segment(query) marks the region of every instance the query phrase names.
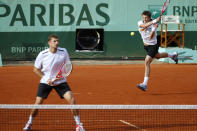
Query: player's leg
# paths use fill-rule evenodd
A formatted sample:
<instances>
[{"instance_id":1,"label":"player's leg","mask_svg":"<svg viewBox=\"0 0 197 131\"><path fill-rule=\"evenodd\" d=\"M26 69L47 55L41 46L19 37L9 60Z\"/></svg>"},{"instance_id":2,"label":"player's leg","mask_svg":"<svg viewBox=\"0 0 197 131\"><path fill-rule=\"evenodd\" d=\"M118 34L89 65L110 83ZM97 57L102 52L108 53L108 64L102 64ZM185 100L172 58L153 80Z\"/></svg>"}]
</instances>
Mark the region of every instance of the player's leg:
<instances>
[{"instance_id":1,"label":"player's leg","mask_svg":"<svg viewBox=\"0 0 197 131\"><path fill-rule=\"evenodd\" d=\"M35 104L35 105L42 104L44 101L48 96L52 89L52 87L46 84L44 84L40 83L39 86L36 99ZM38 109L32 109L31 113L30 114L29 119L24 128L23 129L24 131L28 131L31 130L34 118L35 118L38 112Z\"/></svg>"},{"instance_id":2,"label":"player's leg","mask_svg":"<svg viewBox=\"0 0 197 131\"><path fill-rule=\"evenodd\" d=\"M147 85L150 74L150 65L153 59L158 52L158 45L151 45L147 46L144 46L145 51L146 49L147 54L145 60L145 70L144 79L143 83L137 84L137 87L142 90L145 91L147 90Z\"/></svg>"},{"instance_id":3,"label":"player's leg","mask_svg":"<svg viewBox=\"0 0 197 131\"><path fill-rule=\"evenodd\" d=\"M24 128L22 129L25 131L31 130L32 129L32 125L33 121L36 116L38 112L38 109L32 109L30 114L29 119ZM44 99L41 97L36 97L36 102L35 103L36 105L41 104L43 103Z\"/></svg>"},{"instance_id":4,"label":"player's leg","mask_svg":"<svg viewBox=\"0 0 197 131\"><path fill-rule=\"evenodd\" d=\"M72 105L76 104L76 102L74 96L73 97L72 92L68 84L67 83L63 83L61 84L56 87L55 88L56 92L58 93L60 97L65 99L68 103ZM76 130L79 131L85 131L85 128L84 130L83 125L80 120L79 111L76 109L71 110L72 114L73 113L75 121L76 121L76 126L77 124Z\"/></svg>"},{"instance_id":5,"label":"player's leg","mask_svg":"<svg viewBox=\"0 0 197 131\"><path fill-rule=\"evenodd\" d=\"M160 58L164 58L168 57L168 53L164 52L162 53L157 53L155 56L155 58L160 59Z\"/></svg>"},{"instance_id":6,"label":"player's leg","mask_svg":"<svg viewBox=\"0 0 197 131\"><path fill-rule=\"evenodd\" d=\"M150 75L150 65L152 61L153 58L151 56L147 55L145 59L145 73L144 77L149 77ZM147 81L144 80L143 84L144 83L146 85L147 85Z\"/></svg>"},{"instance_id":7,"label":"player's leg","mask_svg":"<svg viewBox=\"0 0 197 131\"><path fill-rule=\"evenodd\" d=\"M155 58L159 59L160 58L164 58L168 57L175 61L176 65L178 62L178 53L177 52L169 53L164 52L162 53L157 53L155 56Z\"/></svg>"},{"instance_id":8,"label":"player's leg","mask_svg":"<svg viewBox=\"0 0 197 131\"><path fill-rule=\"evenodd\" d=\"M147 55L145 59L145 70L144 79L143 83L137 84L137 87L142 90L145 91L147 90L147 85L150 74L150 65L152 61L153 58L151 56Z\"/></svg>"},{"instance_id":9,"label":"player's leg","mask_svg":"<svg viewBox=\"0 0 197 131\"><path fill-rule=\"evenodd\" d=\"M76 102L73 95L72 96L72 91L67 91L63 96L66 101L70 104L72 105L77 103ZM74 109L75 110L71 110L74 116L78 116L79 114L78 110Z\"/></svg>"},{"instance_id":10,"label":"player's leg","mask_svg":"<svg viewBox=\"0 0 197 131\"><path fill-rule=\"evenodd\" d=\"M84 127L83 129L83 124L81 123L78 109L75 109L71 110L74 116L74 118L76 122L76 131L85 131ZM63 97L66 99L69 104L76 104L76 102L74 98L74 96L73 96L71 91L67 91L64 95Z\"/></svg>"},{"instance_id":11,"label":"player's leg","mask_svg":"<svg viewBox=\"0 0 197 131\"><path fill-rule=\"evenodd\" d=\"M35 105L38 105L43 103L44 101L45 100L41 97L36 97ZM30 115L32 118L36 117L38 113L38 109L32 109Z\"/></svg>"}]
</instances>

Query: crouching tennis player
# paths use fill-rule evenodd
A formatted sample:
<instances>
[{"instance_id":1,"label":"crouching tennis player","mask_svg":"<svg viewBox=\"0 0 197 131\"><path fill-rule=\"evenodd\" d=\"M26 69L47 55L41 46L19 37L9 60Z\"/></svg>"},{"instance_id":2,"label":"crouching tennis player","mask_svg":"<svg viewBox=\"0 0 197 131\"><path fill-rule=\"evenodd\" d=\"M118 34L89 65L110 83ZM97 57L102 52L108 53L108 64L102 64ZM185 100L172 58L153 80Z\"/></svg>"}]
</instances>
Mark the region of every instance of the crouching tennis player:
<instances>
[{"instance_id":1,"label":"crouching tennis player","mask_svg":"<svg viewBox=\"0 0 197 131\"><path fill-rule=\"evenodd\" d=\"M36 105L41 104L42 104L44 100L48 97L49 93L54 89L62 99L64 99L70 104L74 104L76 103L65 77L58 79L58 78L53 81L51 78L51 76L57 77L56 76L60 69L58 68L63 62L70 63L71 63L66 49L64 48L59 48L58 45L58 40L59 40L58 36L54 35L50 35L48 38L48 42L49 48L45 50L40 52L35 61L34 67L34 71L37 75L41 77L40 83L38 89L37 95L35 103ZM23 129L25 131L30 131L32 128L33 121L36 116L38 112L38 109L32 109L30 116L28 121ZM76 122L76 131L85 131L81 122L80 121L78 110L74 109L75 110L72 110L73 115ZM61 117L65 117L67 116L63 116Z\"/></svg>"}]
</instances>

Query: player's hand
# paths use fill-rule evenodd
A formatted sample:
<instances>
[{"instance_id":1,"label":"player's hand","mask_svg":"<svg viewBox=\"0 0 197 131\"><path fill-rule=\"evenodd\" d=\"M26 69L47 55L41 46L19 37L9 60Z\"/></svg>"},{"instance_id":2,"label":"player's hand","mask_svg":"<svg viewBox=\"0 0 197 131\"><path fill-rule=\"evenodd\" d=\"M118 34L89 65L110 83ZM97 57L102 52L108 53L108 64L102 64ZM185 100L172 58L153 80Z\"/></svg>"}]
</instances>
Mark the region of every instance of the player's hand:
<instances>
[{"instance_id":1,"label":"player's hand","mask_svg":"<svg viewBox=\"0 0 197 131\"><path fill-rule=\"evenodd\" d=\"M51 81L53 82L53 83L62 79L62 77L57 77Z\"/></svg>"},{"instance_id":2,"label":"player's hand","mask_svg":"<svg viewBox=\"0 0 197 131\"><path fill-rule=\"evenodd\" d=\"M156 21L158 24L161 19L161 16L159 16L156 20Z\"/></svg>"},{"instance_id":3,"label":"player's hand","mask_svg":"<svg viewBox=\"0 0 197 131\"><path fill-rule=\"evenodd\" d=\"M154 28L158 28L159 24L158 23L154 25Z\"/></svg>"},{"instance_id":4,"label":"player's hand","mask_svg":"<svg viewBox=\"0 0 197 131\"><path fill-rule=\"evenodd\" d=\"M50 86L54 86L54 80L48 79L48 81L47 81Z\"/></svg>"},{"instance_id":5,"label":"player's hand","mask_svg":"<svg viewBox=\"0 0 197 131\"><path fill-rule=\"evenodd\" d=\"M57 77L51 80L51 79L48 80L48 84L51 86L55 86L54 82L55 83L57 81L61 80L63 78L61 77Z\"/></svg>"}]
</instances>

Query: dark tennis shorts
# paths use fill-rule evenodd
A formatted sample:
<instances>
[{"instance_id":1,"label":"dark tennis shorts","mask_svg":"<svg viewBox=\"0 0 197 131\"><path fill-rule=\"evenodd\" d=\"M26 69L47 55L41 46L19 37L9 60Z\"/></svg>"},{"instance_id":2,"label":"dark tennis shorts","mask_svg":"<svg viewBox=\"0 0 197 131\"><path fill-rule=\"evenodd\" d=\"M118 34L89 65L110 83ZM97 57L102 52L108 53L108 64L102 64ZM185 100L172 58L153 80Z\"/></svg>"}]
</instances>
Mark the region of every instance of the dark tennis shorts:
<instances>
[{"instance_id":1,"label":"dark tennis shorts","mask_svg":"<svg viewBox=\"0 0 197 131\"><path fill-rule=\"evenodd\" d=\"M161 45L157 44L156 45L152 45L144 46L145 51L146 49L147 55L148 55L152 57L153 59L158 52L159 46Z\"/></svg>"},{"instance_id":2,"label":"dark tennis shorts","mask_svg":"<svg viewBox=\"0 0 197 131\"><path fill-rule=\"evenodd\" d=\"M51 86L47 84L41 83L40 82L37 94L38 97L42 97L42 98L46 99L52 90L53 89L55 89L58 94L62 100L64 98L63 96L67 91L71 91L71 89L70 89L68 84L65 82L66 83L62 83L56 86Z\"/></svg>"}]
</instances>

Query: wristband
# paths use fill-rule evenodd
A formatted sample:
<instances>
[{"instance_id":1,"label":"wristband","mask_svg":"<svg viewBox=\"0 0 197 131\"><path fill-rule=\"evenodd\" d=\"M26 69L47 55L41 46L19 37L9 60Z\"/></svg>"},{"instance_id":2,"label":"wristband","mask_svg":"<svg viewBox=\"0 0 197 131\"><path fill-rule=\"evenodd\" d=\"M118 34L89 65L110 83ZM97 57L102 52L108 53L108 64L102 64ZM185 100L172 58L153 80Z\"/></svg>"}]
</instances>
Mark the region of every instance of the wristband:
<instances>
[{"instance_id":1,"label":"wristband","mask_svg":"<svg viewBox=\"0 0 197 131\"><path fill-rule=\"evenodd\" d=\"M155 19L151 22L153 22L153 24L157 23L157 20Z\"/></svg>"}]
</instances>

